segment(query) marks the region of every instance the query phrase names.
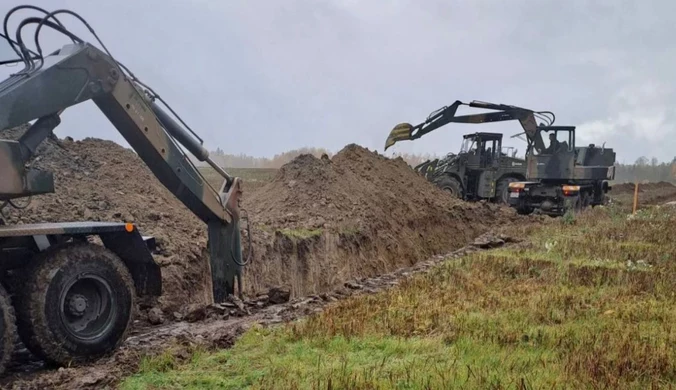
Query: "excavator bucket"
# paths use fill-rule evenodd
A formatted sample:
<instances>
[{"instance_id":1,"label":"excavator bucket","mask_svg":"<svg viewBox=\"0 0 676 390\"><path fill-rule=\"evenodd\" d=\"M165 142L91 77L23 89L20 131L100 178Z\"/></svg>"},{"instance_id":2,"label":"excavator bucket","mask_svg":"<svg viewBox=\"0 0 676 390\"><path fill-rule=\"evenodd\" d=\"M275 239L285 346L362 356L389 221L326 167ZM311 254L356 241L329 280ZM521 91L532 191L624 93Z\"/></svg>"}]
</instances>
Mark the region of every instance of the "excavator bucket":
<instances>
[{"instance_id":1,"label":"excavator bucket","mask_svg":"<svg viewBox=\"0 0 676 390\"><path fill-rule=\"evenodd\" d=\"M412 135L414 127L408 123L400 123L393 128L390 133L386 140L385 146L385 150L394 145L396 142L406 140L413 140Z\"/></svg>"}]
</instances>

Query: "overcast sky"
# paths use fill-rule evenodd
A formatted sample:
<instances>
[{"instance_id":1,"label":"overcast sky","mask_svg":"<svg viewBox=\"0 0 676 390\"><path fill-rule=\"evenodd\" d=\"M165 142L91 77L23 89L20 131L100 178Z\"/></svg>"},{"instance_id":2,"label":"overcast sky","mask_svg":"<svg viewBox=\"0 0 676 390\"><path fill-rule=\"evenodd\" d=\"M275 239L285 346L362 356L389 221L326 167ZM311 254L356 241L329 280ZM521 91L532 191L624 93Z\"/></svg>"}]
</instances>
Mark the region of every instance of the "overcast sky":
<instances>
[{"instance_id":1,"label":"overcast sky","mask_svg":"<svg viewBox=\"0 0 676 390\"><path fill-rule=\"evenodd\" d=\"M52 10L67 8L79 13L91 24L113 55L153 88L204 138L207 148L258 156L269 156L302 146L323 147L335 152L351 142L383 152L384 141L392 127L400 122L420 123L431 111L456 101L481 100L555 112L558 125L578 125L578 143L594 143L616 148L619 161L632 162L641 155L671 160L676 154L676 0L555 0L470 0L466 1L436 0L300 0L234 1L123 0L109 1L72 0L45 0L28 2ZM400 142L386 152L444 153L459 149L462 133L473 131L498 131L510 136L522 131L517 121L486 125L448 125L415 141ZM66 110L56 134L79 139L90 136L126 143L91 101ZM42 45L47 53L69 41L53 32L45 31ZM61 21L85 40L94 40L76 19L63 14ZM32 14L23 10L10 18L10 31L14 32L21 19ZM24 1L4 0L0 8L1 14ZM506 142L525 151L525 143L515 138ZM0 67L0 75L5 78L14 68Z\"/></svg>"}]
</instances>

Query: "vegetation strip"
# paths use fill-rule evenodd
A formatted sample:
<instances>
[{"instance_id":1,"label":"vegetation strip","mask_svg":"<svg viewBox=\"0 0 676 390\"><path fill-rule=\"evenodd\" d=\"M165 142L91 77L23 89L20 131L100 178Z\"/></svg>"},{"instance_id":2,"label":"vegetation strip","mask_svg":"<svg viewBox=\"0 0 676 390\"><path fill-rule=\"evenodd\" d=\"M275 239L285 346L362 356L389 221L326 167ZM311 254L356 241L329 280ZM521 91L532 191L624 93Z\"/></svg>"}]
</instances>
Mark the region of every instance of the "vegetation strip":
<instances>
[{"instance_id":1,"label":"vegetation strip","mask_svg":"<svg viewBox=\"0 0 676 390\"><path fill-rule=\"evenodd\" d=\"M196 352L188 361L176 365L157 358L146 359L140 372L123 382L123 389L212 387L231 388L445 388L456 386L471 388L648 388L676 383L676 308L674 294L676 267L673 262L676 246L671 237L675 218L671 209L650 209L631 219L609 209L588 212L567 223L560 221L531 234L528 243L484 252L472 252L427 268L430 272L407 279L392 289L339 302L316 316L276 328L252 327L231 349L209 353Z\"/></svg>"}]
</instances>

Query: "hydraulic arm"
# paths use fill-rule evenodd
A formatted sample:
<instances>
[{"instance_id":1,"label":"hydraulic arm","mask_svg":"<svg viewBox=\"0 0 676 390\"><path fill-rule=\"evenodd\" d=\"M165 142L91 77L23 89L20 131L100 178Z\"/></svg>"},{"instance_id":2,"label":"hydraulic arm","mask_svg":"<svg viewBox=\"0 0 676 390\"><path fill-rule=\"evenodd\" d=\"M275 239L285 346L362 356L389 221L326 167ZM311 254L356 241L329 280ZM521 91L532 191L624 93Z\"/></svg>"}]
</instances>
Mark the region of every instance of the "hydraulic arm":
<instances>
[{"instance_id":1,"label":"hydraulic arm","mask_svg":"<svg viewBox=\"0 0 676 390\"><path fill-rule=\"evenodd\" d=\"M548 122L547 125L551 125L554 121L554 114L546 111L538 112L516 106L475 101L464 103L458 100L451 105L435 111L422 123L415 126L408 123L401 123L395 126L388 136L385 145L385 151L399 141L416 139L449 123L470 123L474 124L513 120L518 120L523 128L526 135L537 150L544 150L544 143L538 131L538 126L536 122L536 116ZM495 110L497 112L492 112L459 116L454 115L461 104L476 108Z\"/></svg>"},{"instance_id":2,"label":"hydraulic arm","mask_svg":"<svg viewBox=\"0 0 676 390\"><path fill-rule=\"evenodd\" d=\"M18 141L0 140L0 202L54 191L52 173L28 170L24 166L38 146L60 123L59 115L67 108L89 100L93 101L165 187L208 226L208 240L214 300L220 302L233 293L236 279L241 294L242 251L239 226L241 186L240 179L229 175L210 158L207 150L192 135L157 104L158 97L109 54L104 45L104 51L76 37L58 24L47 21L52 14L42 18L25 18L17 31L16 43L6 37L9 44L20 49L25 68L0 84L0 130L35 122ZM21 39L21 28L28 24L38 24L37 36L41 27L48 26L72 38L74 42L44 57L40 50L36 57L30 57ZM200 161L209 163L224 178L223 185L217 190L208 183L181 148L179 143Z\"/></svg>"}]
</instances>

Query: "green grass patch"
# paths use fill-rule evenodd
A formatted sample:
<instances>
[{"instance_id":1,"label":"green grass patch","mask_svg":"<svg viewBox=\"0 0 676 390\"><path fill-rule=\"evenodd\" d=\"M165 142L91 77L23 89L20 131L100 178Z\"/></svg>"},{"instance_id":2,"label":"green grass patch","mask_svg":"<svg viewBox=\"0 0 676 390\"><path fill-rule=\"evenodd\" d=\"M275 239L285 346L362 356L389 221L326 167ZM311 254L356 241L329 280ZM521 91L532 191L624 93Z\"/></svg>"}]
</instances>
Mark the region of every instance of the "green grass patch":
<instances>
[{"instance_id":1,"label":"green grass patch","mask_svg":"<svg viewBox=\"0 0 676 390\"><path fill-rule=\"evenodd\" d=\"M324 230L320 229L305 229L302 228L298 229L282 229L276 230L280 233L286 236L298 239L307 239L312 237L321 236Z\"/></svg>"},{"instance_id":2,"label":"green grass patch","mask_svg":"<svg viewBox=\"0 0 676 390\"><path fill-rule=\"evenodd\" d=\"M273 168L225 168L226 172L233 176L241 178L244 182L243 186L245 190L251 189L254 190L271 181L275 176L278 170ZM219 188L222 184L224 179L212 167L198 167L199 171L212 186Z\"/></svg>"},{"instance_id":3,"label":"green grass patch","mask_svg":"<svg viewBox=\"0 0 676 390\"><path fill-rule=\"evenodd\" d=\"M286 329L268 330L252 330L242 338L234 348L216 353L172 371L145 370L139 375L131 377L121 389L188 389L207 388L240 389L244 388L261 389L377 388L430 389L464 386L487 388L532 383L550 386L564 381L565 374L547 367L556 357L541 348L532 347L519 351L512 348L477 341L469 338L450 343L439 337L425 338L366 337L356 338L334 337L330 339L296 339ZM150 367L163 366L163 358L159 358L161 363L146 365Z\"/></svg>"}]
</instances>

